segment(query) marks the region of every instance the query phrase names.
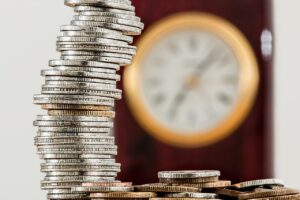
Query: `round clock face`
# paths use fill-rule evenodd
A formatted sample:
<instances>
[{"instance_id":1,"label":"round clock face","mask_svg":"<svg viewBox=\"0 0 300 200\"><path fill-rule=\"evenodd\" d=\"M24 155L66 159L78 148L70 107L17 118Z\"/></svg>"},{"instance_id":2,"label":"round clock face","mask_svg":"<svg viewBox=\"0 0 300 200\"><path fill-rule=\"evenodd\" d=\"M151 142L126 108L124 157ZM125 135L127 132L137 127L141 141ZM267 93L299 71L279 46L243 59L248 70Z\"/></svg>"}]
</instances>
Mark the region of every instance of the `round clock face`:
<instances>
[{"instance_id":1,"label":"round clock face","mask_svg":"<svg viewBox=\"0 0 300 200\"><path fill-rule=\"evenodd\" d=\"M192 147L210 144L216 142L229 135L244 119L251 107L256 91L258 83L258 69L254 55L248 42L238 30L228 22L217 17L204 14L186 13L167 18L150 29L140 40L138 44L138 52L132 64L125 71L125 91L130 106L137 120L150 134L163 141L170 144L185 147Z\"/></svg>"},{"instance_id":2,"label":"round clock face","mask_svg":"<svg viewBox=\"0 0 300 200\"><path fill-rule=\"evenodd\" d=\"M233 110L239 97L239 75L240 73L238 60L236 56L228 45L216 35L203 30L189 28L175 31L157 41L149 51L141 65L142 69L141 74L142 99L150 113L165 126L181 134L186 134L196 132L203 132L216 126L228 116Z\"/></svg>"}]
</instances>

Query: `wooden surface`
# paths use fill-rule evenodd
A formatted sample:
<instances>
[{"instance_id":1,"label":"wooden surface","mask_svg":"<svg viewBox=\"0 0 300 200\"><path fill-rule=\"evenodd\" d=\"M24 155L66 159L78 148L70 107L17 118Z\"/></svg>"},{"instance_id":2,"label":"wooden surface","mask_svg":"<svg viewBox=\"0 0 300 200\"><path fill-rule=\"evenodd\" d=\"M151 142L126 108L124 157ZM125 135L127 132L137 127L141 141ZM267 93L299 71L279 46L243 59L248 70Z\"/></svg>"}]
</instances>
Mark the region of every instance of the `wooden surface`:
<instances>
[{"instance_id":1,"label":"wooden surface","mask_svg":"<svg viewBox=\"0 0 300 200\"><path fill-rule=\"evenodd\" d=\"M124 181L132 181L137 184L157 181L157 171L162 170L197 169L217 169L221 170L223 179L230 179L234 181L239 181L249 179L269 177L273 175L272 158L272 132L271 128L272 118L272 63L263 59L261 52L261 46L260 37L263 30L267 28L271 28L271 6L268 1L258 0L133 0L133 3L136 7L137 15L141 17L147 28L153 23L162 18L171 14L183 11L199 11L211 13L222 17L228 20L235 25L243 32L250 42L256 54L260 69L261 80L258 95L254 106L250 114L245 121L236 132L226 139L213 145L202 148L190 149L185 149L172 147L158 141L143 130L137 123L133 117L126 103L125 98L117 103L117 114L115 131L119 148L118 151L118 161L122 163L122 172L119 178Z\"/></svg>"}]
</instances>

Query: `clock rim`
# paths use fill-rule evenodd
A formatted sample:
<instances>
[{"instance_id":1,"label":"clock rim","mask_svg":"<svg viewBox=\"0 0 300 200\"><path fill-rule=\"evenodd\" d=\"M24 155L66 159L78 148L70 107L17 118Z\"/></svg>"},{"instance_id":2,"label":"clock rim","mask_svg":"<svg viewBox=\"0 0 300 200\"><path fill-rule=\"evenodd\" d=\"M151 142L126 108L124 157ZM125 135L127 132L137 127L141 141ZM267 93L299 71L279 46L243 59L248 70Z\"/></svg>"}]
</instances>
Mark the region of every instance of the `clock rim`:
<instances>
[{"instance_id":1,"label":"clock rim","mask_svg":"<svg viewBox=\"0 0 300 200\"><path fill-rule=\"evenodd\" d=\"M258 63L254 52L249 42L242 32L238 28L228 21L220 17L210 14L202 12L182 12L168 16L153 24L139 39L136 44L138 50L131 64L125 68L123 83L125 91L125 97L132 113L139 125L146 130L146 132L158 140L170 145L185 148L193 148L207 146L219 142L232 134L241 124L245 119L253 106L257 94L259 82L259 76ZM158 40L174 30L185 28L190 27L208 30L214 34L223 39L226 44L230 47L239 63L240 71L240 87L237 102L232 111L226 118L210 130L197 132L186 132L180 131L180 133L172 130L161 123L154 117L143 102L141 83L141 63L149 50Z\"/></svg>"}]
</instances>

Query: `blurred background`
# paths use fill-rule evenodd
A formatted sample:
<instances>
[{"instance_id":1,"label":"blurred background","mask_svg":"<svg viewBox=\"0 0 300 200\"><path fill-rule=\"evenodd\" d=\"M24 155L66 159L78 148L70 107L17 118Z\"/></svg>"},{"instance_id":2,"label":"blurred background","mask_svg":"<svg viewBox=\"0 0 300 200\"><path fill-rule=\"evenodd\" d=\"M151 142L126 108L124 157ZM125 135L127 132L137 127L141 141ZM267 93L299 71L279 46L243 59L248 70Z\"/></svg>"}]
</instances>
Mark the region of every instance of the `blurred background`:
<instances>
[{"instance_id":1,"label":"blurred background","mask_svg":"<svg viewBox=\"0 0 300 200\"><path fill-rule=\"evenodd\" d=\"M122 164L121 179L138 183L155 181L157 170L186 169L220 169L224 179L229 178L235 181L255 178L276 177L284 179L288 186L299 188L298 178L300 174L298 120L300 116L298 103L300 99L298 69L299 62L298 49L300 28L298 24L300 1L296 0L283 1L241 0L150 0L135 0L137 13L146 24L145 34L138 39L139 52L131 66L122 71L124 78L120 85L124 90L124 99L118 103L115 133L119 147L119 160ZM32 0L28 1L3 1L0 22L1 31L0 44L2 75L0 80L1 98L0 103L1 117L0 172L1 198L45 199L45 195L40 189L41 176L39 162L33 142L36 130L32 125L35 116L43 112L32 103L32 94L39 93L43 79L39 75L41 69L47 67L48 60L60 56L55 51L55 43L60 25L69 23L73 12L60 1L49 1ZM191 11L205 13L201 15L190 14L180 15ZM172 19L167 17L176 14Z\"/></svg>"}]
</instances>

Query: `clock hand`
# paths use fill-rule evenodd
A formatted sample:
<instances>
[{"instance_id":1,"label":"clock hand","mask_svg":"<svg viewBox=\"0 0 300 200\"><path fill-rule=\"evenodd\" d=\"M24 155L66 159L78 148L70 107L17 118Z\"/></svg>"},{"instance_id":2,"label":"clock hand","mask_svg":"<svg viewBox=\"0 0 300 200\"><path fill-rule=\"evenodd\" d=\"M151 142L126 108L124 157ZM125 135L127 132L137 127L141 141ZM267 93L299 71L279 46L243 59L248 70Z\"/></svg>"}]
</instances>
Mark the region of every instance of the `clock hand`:
<instances>
[{"instance_id":1,"label":"clock hand","mask_svg":"<svg viewBox=\"0 0 300 200\"><path fill-rule=\"evenodd\" d=\"M184 101L186 97L186 93L188 92L190 88L189 86L189 82L186 81L181 89L174 99L173 104L171 107L171 109L168 114L170 119L172 119L175 117L178 110L179 105ZM196 74L202 74L210 65L214 60L215 49L212 49L206 57L204 61L198 66L196 70ZM194 74L193 77L197 77L198 76Z\"/></svg>"},{"instance_id":2,"label":"clock hand","mask_svg":"<svg viewBox=\"0 0 300 200\"><path fill-rule=\"evenodd\" d=\"M178 93L175 97L172 105L170 110L168 114L170 119L172 119L176 116L178 109L179 105L185 100L187 91L188 91L188 89L186 85L187 84L184 84L180 91Z\"/></svg>"},{"instance_id":3,"label":"clock hand","mask_svg":"<svg viewBox=\"0 0 300 200\"><path fill-rule=\"evenodd\" d=\"M204 61L200 63L196 69L196 73L199 74L203 74L209 67L214 61L215 49L213 49L213 51L212 49L206 57Z\"/></svg>"}]
</instances>

